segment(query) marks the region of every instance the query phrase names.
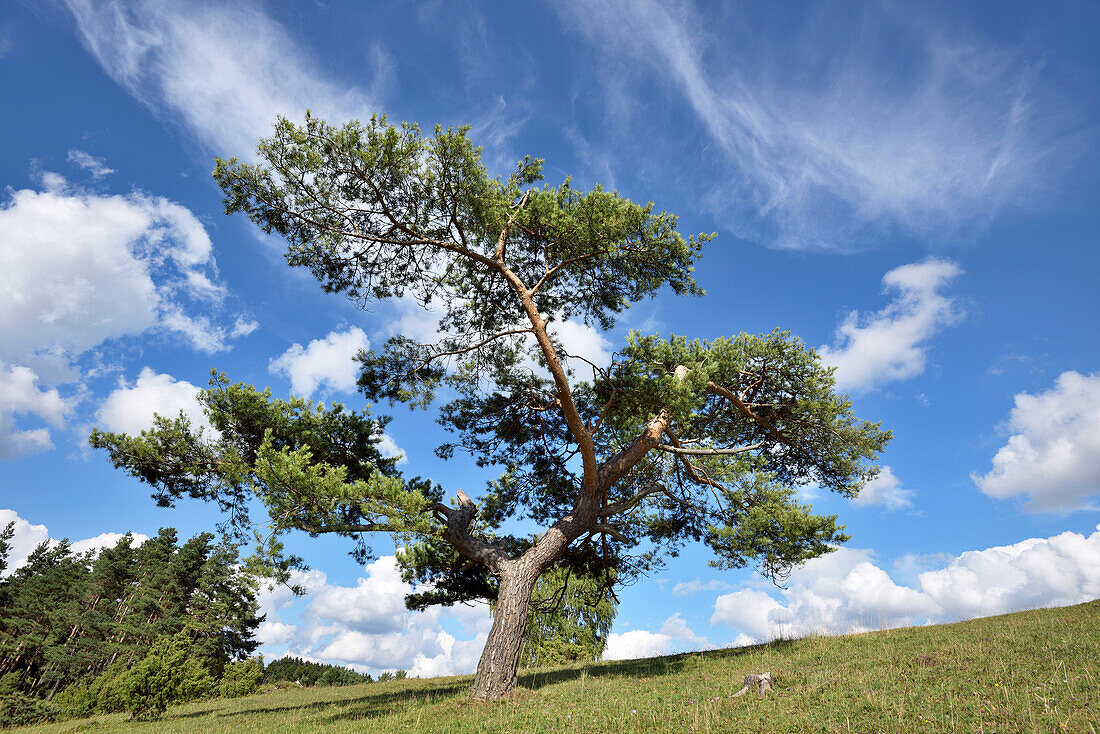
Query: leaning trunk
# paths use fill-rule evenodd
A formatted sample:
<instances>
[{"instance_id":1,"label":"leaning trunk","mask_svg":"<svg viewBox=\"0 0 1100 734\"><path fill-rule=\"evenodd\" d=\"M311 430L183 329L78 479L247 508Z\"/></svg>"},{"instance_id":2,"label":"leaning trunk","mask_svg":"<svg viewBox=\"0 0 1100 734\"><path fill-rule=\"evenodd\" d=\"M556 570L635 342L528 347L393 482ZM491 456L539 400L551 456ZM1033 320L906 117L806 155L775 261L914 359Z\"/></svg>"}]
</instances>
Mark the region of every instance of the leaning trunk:
<instances>
[{"instance_id":1,"label":"leaning trunk","mask_svg":"<svg viewBox=\"0 0 1100 734\"><path fill-rule=\"evenodd\" d=\"M484 648L470 693L474 700L492 701L500 699L516 688L518 666L530 599L539 573L535 564L518 564L501 572L498 597L492 626Z\"/></svg>"}]
</instances>

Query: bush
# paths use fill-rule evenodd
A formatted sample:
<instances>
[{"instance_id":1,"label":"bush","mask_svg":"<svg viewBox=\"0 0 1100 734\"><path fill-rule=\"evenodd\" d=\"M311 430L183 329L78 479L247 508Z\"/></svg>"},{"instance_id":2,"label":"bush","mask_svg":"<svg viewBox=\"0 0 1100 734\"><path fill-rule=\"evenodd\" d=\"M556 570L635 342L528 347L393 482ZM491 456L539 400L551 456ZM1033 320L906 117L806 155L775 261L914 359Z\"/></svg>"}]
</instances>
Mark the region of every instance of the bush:
<instances>
[{"instance_id":1,"label":"bush","mask_svg":"<svg viewBox=\"0 0 1100 734\"><path fill-rule=\"evenodd\" d=\"M58 717L64 719L89 717L97 712L96 697L90 693L91 683L70 685L57 694L53 701L57 708Z\"/></svg>"},{"instance_id":2,"label":"bush","mask_svg":"<svg viewBox=\"0 0 1100 734\"><path fill-rule=\"evenodd\" d=\"M219 695L224 698L234 698L252 694L258 689L264 676L264 671L262 658L230 663L225 666L222 678L218 687Z\"/></svg>"},{"instance_id":3,"label":"bush","mask_svg":"<svg viewBox=\"0 0 1100 734\"><path fill-rule=\"evenodd\" d=\"M122 683L129 671L125 661L119 660L107 668L88 684L88 692L96 711L102 713L114 713L126 711L126 702L122 688Z\"/></svg>"},{"instance_id":4,"label":"bush","mask_svg":"<svg viewBox=\"0 0 1100 734\"><path fill-rule=\"evenodd\" d=\"M56 718L57 710L53 705L18 692L0 694L0 727L8 727L50 722Z\"/></svg>"},{"instance_id":5,"label":"bush","mask_svg":"<svg viewBox=\"0 0 1100 734\"><path fill-rule=\"evenodd\" d=\"M94 678L71 685L64 689L52 701L56 705L58 718L63 719L87 717L97 713L116 713L126 710L126 703L121 688L122 682L129 672L124 661L120 660L107 668Z\"/></svg>"},{"instance_id":6,"label":"bush","mask_svg":"<svg viewBox=\"0 0 1100 734\"><path fill-rule=\"evenodd\" d=\"M182 631L174 636L157 638L145 657L131 668L121 681L120 688L125 707L130 713L132 719L149 720L159 718L170 705L196 699L210 694L214 689L214 681L205 667L199 661L189 657L191 640L188 632Z\"/></svg>"}]
</instances>

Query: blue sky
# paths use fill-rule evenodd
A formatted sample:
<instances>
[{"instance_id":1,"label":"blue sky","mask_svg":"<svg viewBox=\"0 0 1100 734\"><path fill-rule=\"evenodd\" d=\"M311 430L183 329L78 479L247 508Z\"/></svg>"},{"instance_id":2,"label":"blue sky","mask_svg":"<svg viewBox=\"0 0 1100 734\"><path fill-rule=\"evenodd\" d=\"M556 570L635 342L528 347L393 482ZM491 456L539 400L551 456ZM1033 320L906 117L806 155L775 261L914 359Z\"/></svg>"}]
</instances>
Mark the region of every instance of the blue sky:
<instances>
[{"instance_id":1,"label":"blue sky","mask_svg":"<svg viewBox=\"0 0 1100 734\"><path fill-rule=\"evenodd\" d=\"M855 502L805 489L818 508L839 514L853 538L843 550L807 565L780 591L748 572L716 572L704 548L690 548L654 577L625 590L608 654L622 657L742 643L786 632L841 631L962 618L1100 597L1100 327L1097 148L1100 12L1096 4L825 3L813 5L647 2L504 4L454 3L98 2L8 2L0 12L0 182L0 519L18 520L17 556L45 538L69 538L91 548L129 530L146 536L169 524L188 534L213 526L210 507L157 509L144 489L84 447L90 426L139 431L153 411L194 410L193 395L213 367L248 382L359 407L350 355L395 333L431 334L431 316L391 302L361 312L284 264L279 243L223 211L210 174L214 156L249 156L278 113L299 118L306 108L335 121L381 112L428 126L468 124L492 172L504 173L525 153L546 158L548 179L609 187L680 215L683 232L717 231L698 273L705 299L658 298L635 306L613 334L565 323L561 337L594 359L606 359L631 328L705 338L785 327L822 352L863 418L880 420L895 432L880 478ZM404 668L423 675L473 670L488 625L484 607L406 614L388 539L376 538L377 562L357 567L340 539L301 540L293 545L311 564L306 599L266 593L265 653L289 652L373 670ZM460 458L443 464L431 451L444 438L429 417L401 409L388 429L388 448L406 454L405 470L474 494L488 476Z\"/></svg>"}]
</instances>

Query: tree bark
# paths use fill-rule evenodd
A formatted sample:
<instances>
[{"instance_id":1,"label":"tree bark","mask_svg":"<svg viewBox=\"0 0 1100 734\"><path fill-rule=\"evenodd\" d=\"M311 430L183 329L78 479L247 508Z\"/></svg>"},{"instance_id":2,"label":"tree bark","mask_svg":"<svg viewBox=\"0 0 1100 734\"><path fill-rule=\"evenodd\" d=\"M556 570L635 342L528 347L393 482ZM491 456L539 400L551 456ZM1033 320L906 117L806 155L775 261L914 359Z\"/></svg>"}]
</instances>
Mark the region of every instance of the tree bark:
<instances>
[{"instance_id":1,"label":"tree bark","mask_svg":"<svg viewBox=\"0 0 1100 734\"><path fill-rule=\"evenodd\" d=\"M509 564L501 570L498 596L493 623L484 648L470 693L471 699L485 701L499 700L515 689L517 682L518 663L521 654L529 604L534 587L541 570L538 564L518 561Z\"/></svg>"}]
</instances>

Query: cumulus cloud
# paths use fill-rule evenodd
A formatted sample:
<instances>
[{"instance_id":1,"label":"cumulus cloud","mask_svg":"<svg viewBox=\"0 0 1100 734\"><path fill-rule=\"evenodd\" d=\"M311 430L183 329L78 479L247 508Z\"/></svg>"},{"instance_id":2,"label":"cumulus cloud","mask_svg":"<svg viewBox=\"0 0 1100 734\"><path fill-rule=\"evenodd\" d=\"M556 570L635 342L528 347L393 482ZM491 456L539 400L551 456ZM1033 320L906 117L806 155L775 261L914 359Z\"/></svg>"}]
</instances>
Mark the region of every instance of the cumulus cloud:
<instances>
[{"instance_id":1,"label":"cumulus cloud","mask_svg":"<svg viewBox=\"0 0 1100 734\"><path fill-rule=\"evenodd\" d=\"M89 172L94 181L98 181L116 171L107 166L105 159L94 156L84 151L76 149L69 149L67 157L67 161L71 164L75 165Z\"/></svg>"},{"instance_id":2,"label":"cumulus cloud","mask_svg":"<svg viewBox=\"0 0 1100 734\"><path fill-rule=\"evenodd\" d=\"M568 319L550 323L550 330L560 341L566 353L576 358L571 366L584 372L588 362L602 368L610 364L612 355L612 346L603 333L593 326L577 321Z\"/></svg>"},{"instance_id":3,"label":"cumulus cloud","mask_svg":"<svg viewBox=\"0 0 1100 734\"><path fill-rule=\"evenodd\" d=\"M294 625L266 620L257 628L255 638L265 645L284 645L293 639L297 629Z\"/></svg>"},{"instance_id":4,"label":"cumulus cloud","mask_svg":"<svg viewBox=\"0 0 1100 734\"><path fill-rule=\"evenodd\" d=\"M849 313L837 331L835 344L822 346L818 350L824 363L835 367L838 387L843 390L856 391L868 390L889 381L906 379L921 374L927 365L928 340L945 326L955 323L963 316L962 311L955 301L941 292L962 270L950 260L932 259L901 266L886 273L882 280L885 292L895 294L894 298L884 309L873 314Z\"/></svg>"},{"instance_id":5,"label":"cumulus cloud","mask_svg":"<svg viewBox=\"0 0 1100 734\"><path fill-rule=\"evenodd\" d=\"M204 143L224 155L250 156L259 138L270 134L277 115L300 115L308 108L329 119L365 118L379 109L374 92L329 79L298 45L289 32L251 2L201 4L155 0L123 0L106 4L85 0L65 0L76 21L82 43L107 74L150 109L184 125ZM375 53L373 76L380 84L388 81L390 64L385 54Z\"/></svg>"},{"instance_id":6,"label":"cumulus cloud","mask_svg":"<svg viewBox=\"0 0 1100 734\"><path fill-rule=\"evenodd\" d=\"M83 539L70 543L70 548L74 554L80 554L90 551L96 554L104 548L114 548L125 535L124 533L112 532L105 532L91 538ZM131 547L137 547L148 540L148 536L140 533L131 533Z\"/></svg>"},{"instance_id":7,"label":"cumulus cloud","mask_svg":"<svg viewBox=\"0 0 1100 734\"><path fill-rule=\"evenodd\" d=\"M317 389L341 392L355 391L359 365L353 359L359 351L369 349L371 343L363 330L357 327L350 327L343 331L333 331L323 338L311 340L307 346L295 343L284 353L270 360L268 369L271 373L284 376L290 381L293 393L309 399ZM407 464L406 454L391 436L383 433L378 448L384 457L399 457L398 464Z\"/></svg>"},{"instance_id":8,"label":"cumulus cloud","mask_svg":"<svg viewBox=\"0 0 1100 734\"><path fill-rule=\"evenodd\" d=\"M722 28L700 18L691 3L654 0L607 2L596 7L575 0L557 5L568 25L604 55L599 75L605 85L607 112L626 154L631 138L648 142L647 126L683 122L664 110L679 110L682 99L716 153L707 157L709 192L701 192L740 235L766 238L780 246L804 248L845 248L887 227L921 234L953 232L987 223L1005 205L1026 204L1058 156L1072 155L1073 144L1060 138L1043 106L1044 87L1037 83L1035 66L982 38L964 38L959 29L933 27L924 16L915 23L890 10L768 15L750 5L727 13ZM782 33L759 32L781 16Z\"/></svg>"},{"instance_id":9,"label":"cumulus cloud","mask_svg":"<svg viewBox=\"0 0 1100 734\"><path fill-rule=\"evenodd\" d=\"M359 578L356 587L328 586L317 592L311 600L311 610L319 616L357 631L372 635L396 632L402 629L405 609L404 599L409 587L402 579L395 557L387 556L367 566L365 576Z\"/></svg>"},{"instance_id":10,"label":"cumulus cloud","mask_svg":"<svg viewBox=\"0 0 1100 734\"><path fill-rule=\"evenodd\" d=\"M18 515L15 511L3 508L0 512L0 528L4 528L10 523L14 523L14 536L9 542L10 546L7 558L7 566L4 574L9 575L15 570L26 563L27 558L34 549L43 542L50 539L49 532L46 526L33 524Z\"/></svg>"},{"instance_id":11,"label":"cumulus cloud","mask_svg":"<svg viewBox=\"0 0 1100 734\"><path fill-rule=\"evenodd\" d=\"M202 224L189 209L163 198L137 192L124 196L94 194L68 189L63 181L51 183L46 191L16 190L0 209L0 268L4 273L4 284L0 291L0 358L23 364L31 360L60 362L59 375L68 361L108 340L156 330L179 332L198 349L211 352L226 349L225 333L205 318L185 314L186 301L205 306L218 301L225 290L211 279L215 271L211 242Z\"/></svg>"},{"instance_id":12,"label":"cumulus cloud","mask_svg":"<svg viewBox=\"0 0 1100 734\"><path fill-rule=\"evenodd\" d=\"M972 479L985 494L995 498L1026 497L1025 509L1029 511L1066 512L1085 509L1097 509L1096 497L1100 494L1100 373L1085 375L1071 371L1060 374L1052 388L1037 394L1022 392L1015 396L1015 404L1005 426L1011 434L1007 443L993 456L993 469L984 475L972 474Z\"/></svg>"},{"instance_id":13,"label":"cumulus cloud","mask_svg":"<svg viewBox=\"0 0 1100 734\"><path fill-rule=\"evenodd\" d=\"M608 660L636 659L692 650L706 649L711 645L706 638L696 635L687 625L680 615L678 612L664 621L658 633L645 630L632 630L622 633L609 633L603 659Z\"/></svg>"},{"instance_id":14,"label":"cumulus cloud","mask_svg":"<svg viewBox=\"0 0 1100 734\"><path fill-rule=\"evenodd\" d=\"M0 509L0 530L10 523L14 523L14 534L11 540L7 561L7 567L3 575L9 575L25 564L29 556L37 546L45 542L52 546L57 545L59 541L51 537L46 525L32 524L10 509ZM104 547L113 547L125 535L117 532L105 532L93 537L70 542L70 548L75 555L89 551L97 552ZM138 533L132 534L134 548L149 539L146 535Z\"/></svg>"},{"instance_id":15,"label":"cumulus cloud","mask_svg":"<svg viewBox=\"0 0 1100 734\"><path fill-rule=\"evenodd\" d=\"M404 669L414 676L422 677L468 673L475 669L491 623L491 617L486 604L411 612L405 608L404 599L414 588L402 581L395 557L386 555L367 565L354 586L330 584L323 572L296 572L290 581L308 589L305 599L296 599L283 588L263 591L260 596L261 610L269 616L258 632L266 654L292 654L308 659L334 663L376 673L386 670Z\"/></svg>"},{"instance_id":16,"label":"cumulus cloud","mask_svg":"<svg viewBox=\"0 0 1100 734\"><path fill-rule=\"evenodd\" d=\"M900 481L893 472L890 466L886 465L881 467L879 474L864 486L859 495L853 502L858 506L883 505L889 510L896 510L912 506L915 492L903 488Z\"/></svg>"},{"instance_id":17,"label":"cumulus cloud","mask_svg":"<svg viewBox=\"0 0 1100 734\"><path fill-rule=\"evenodd\" d=\"M17 427L14 415L31 416L60 429L76 400L64 397L56 388L80 381L79 359L91 350L118 339L159 332L176 334L198 351L210 353L228 350L230 341L254 331L257 324L238 315L233 326L219 324L213 315L221 313L226 290L218 281L211 240L198 218L188 209L165 198L136 191L124 196L96 194L72 187L63 177L44 171L41 191L26 189L12 192L0 208L0 270L5 274L0 290L0 387L7 399L0 401L0 458L9 458L53 447L48 427ZM71 157L81 165L100 164L86 159L74 152Z\"/></svg>"},{"instance_id":18,"label":"cumulus cloud","mask_svg":"<svg viewBox=\"0 0 1100 734\"><path fill-rule=\"evenodd\" d=\"M176 418L181 411L191 420L193 426L202 427L207 431L213 430L197 399L199 388L184 380L177 380L170 375L158 373L145 366L132 386L121 380L119 385L102 404L97 413L98 424L109 431L134 435L152 427L154 413L169 418Z\"/></svg>"},{"instance_id":19,"label":"cumulus cloud","mask_svg":"<svg viewBox=\"0 0 1100 734\"><path fill-rule=\"evenodd\" d=\"M43 389L39 387L37 374L27 367L7 365L0 361L0 460L11 459L49 449L53 446L49 431L46 427L30 428L21 428L17 426L16 416L32 416L55 427L62 427L71 408L71 403L62 398L57 389Z\"/></svg>"},{"instance_id":20,"label":"cumulus cloud","mask_svg":"<svg viewBox=\"0 0 1100 734\"><path fill-rule=\"evenodd\" d=\"M397 466L408 464L408 458L404 450L396 443L395 439L387 434L382 434L377 447L382 456L386 458L392 458L397 457Z\"/></svg>"},{"instance_id":21,"label":"cumulus cloud","mask_svg":"<svg viewBox=\"0 0 1100 734\"><path fill-rule=\"evenodd\" d=\"M942 623L1033 608L1070 605L1100 597L1100 526L1089 536L1068 532L1049 538L1028 539L1012 545L967 552L953 558L941 568L920 572L915 587L900 585L875 563L871 551L845 548L810 561L792 575L779 600L759 589L745 589L717 597L711 624L726 624L753 641L766 641L776 637L847 633L928 623Z\"/></svg>"},{"instance_id":22,"label":"cumulus cloud","mask_svg":"<svg viewBox=\"0 0 1100 734\"><path fill-rule=\"evenodd\" d=\"M370 347L369 339L362 329L352 326L343 331L333 331L323 338L311 340L307 346L295 343L285 352L269 362L269 372L287 377L295 394L308 398L319 388L342 392L354 391L358 374L358 364L353 360L357 353Z\"/></svg>"}]
</instances>

